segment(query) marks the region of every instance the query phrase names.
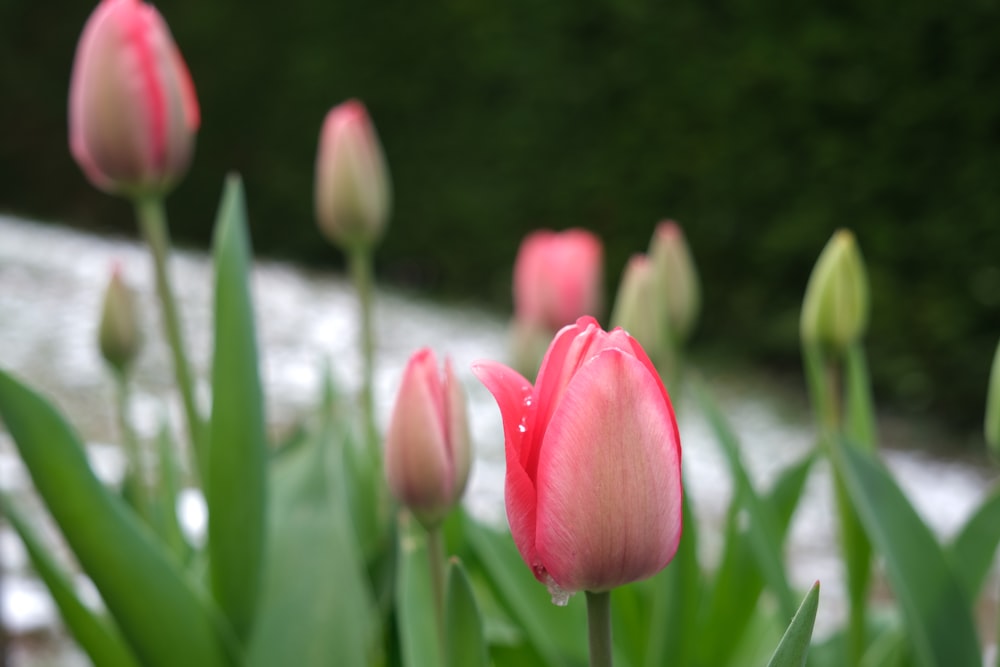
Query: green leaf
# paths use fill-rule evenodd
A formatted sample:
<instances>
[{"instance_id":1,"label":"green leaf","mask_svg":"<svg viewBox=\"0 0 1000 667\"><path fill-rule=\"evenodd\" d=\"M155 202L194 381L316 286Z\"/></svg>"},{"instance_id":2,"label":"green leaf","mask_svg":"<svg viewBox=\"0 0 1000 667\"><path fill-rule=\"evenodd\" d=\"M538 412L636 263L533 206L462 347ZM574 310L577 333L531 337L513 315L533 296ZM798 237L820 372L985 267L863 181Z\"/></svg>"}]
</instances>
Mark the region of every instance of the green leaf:
<instances>
[{"instance_id":1,"label":"green leaf","mask_svg":"<svg viewBox=\"0 0 1000 667\"><path fill-rule=\"evenodd\" d=\"M820 585L817 581L807 594L789 625L771 659L767 667L804 667L807 656L818 606Z\"/></svg>"},{"instance_id":2,"label":"green leaf","mask_svg":"<svg viewBox=\"0 0 1000 667\"><path fill-rule=\"evenodd\" d=\"M149 530L124 504L118 496L104 487L92 472L82 445L67 423L45 400L0 371L0 413L40 494L84 571L90 576L141 664L153 666L195 665L204 667L237 663L237 650L230 630L217 609L197 592Z\"/></svg>"},{"instance_id":3,"label":"green leaf","mask_svg":"<svg viewBox=\"0 0 1000 667\"><path fill-rule=\"evenodd\" d=\"M970 600L977 598L991 568L1000 538L1000 486L996 486L966 523L946 551L950 561Z\"/></svg>"},{"instance_id":4,"label":"green leaf","mask_svg":"<svg viewBox=\"0 0 1000 667\"><path fill-rule=\"evenodd\" d=\"M884 467L869 454L841 440L834 443L832 461L842 475L847 492L872 543L885 560L885 567L891 587L901 606L917 664L926 666L943 665L958 667L981 664L980 648L971 611L970 599L961 580L952 570L943 550Z\"/></svg>"},{"instance_id":5,"label":"green leaf","mask_svg":"<svg viewBox=\"0 0 1000 667\"><path fill-rule=\"evenodd\" d=\"M330 433L324 431L299 445L286 448L272 461L270 473L271 502L269 507L268 550L258 618L249 644L247 666L268 667L275 665L294 665L298 667L323 667L329 665L351 667L378 663L373 652L376 623L373 602L343 492L342 462Z\"/></svg>"},{"instance_id":6,"label":"green leaf","mask_svg":"<svg viewBox=\"0 0 1000 667\"><path fill-rule=\"evenodd\" d=\"M549 666L572 665L584 665L588 662L585 606L581 600L573 599L567 607L558 607L552 604L546 588L536 580L517 550L509 533L502 533L486 527L466 517L465 534L471 551L484 571L493 587L493 593L515 621L524 631L531 645Z\"/></svg>"},{"instance_id":7,"label":"green leaf","mask_svg":"<svg viewBox=\"0 0 1000 667\"><path fill-rule=\"evenodd\" d=\"M459 561L453 559L449 567L446 600L446 664L452 667L486 667L488 663L482 620L471 585L463 567Z\"/></svg>"},{"instance_id":8,"label":"green leaf","mask_svg":"<svg viewBox=\"0 0 1000 667\"><path fill-rule=\"evenodd\" d=\"M845 362L846 426L845 431L852 441L863 447L867 452L875 452L876 436L874 410L874 404L871 393L871 386L865 352L860 342L854 342L847 347Z\"/></svg>"},{"instance_id":9,"label":"green leaf","mask_svg":"<svg viewBox=\"0 0 1000 667\"><path fill-rule=\"evenodd\" d=\"M265 465L267 448L263 402L252 301L248 282L251 260L242 187L238 177L229 177L217 220L214 243L216 280L215 303L215 342L212 379L213 391L206 494L209 515L208 542L213 595L240 637L245 640L252 626L260 587L265 535L266 495Z\"/></svg>"},{"instance_id":10,"label":"green leaf","mask_svg":"<svg viewBox=\"0 0 1000 667\"><path fill-rule=\"evenodd\" d=\"M786 616L792 616L797 608L794 595L788 581L782 559L780 534L774 510L763 501L754 488L741 458L738 440L702 383L694 383L700 406L725 454L734 480L736 491L740 496L747 512L749 540L755 557L768 586L778 599L779 606Z\"/></svg>"},{"instance_id":11,"label":"green leaf","mask_svg":"<svg viewBox=\"0 0 1000 667\"><path fill-rule=\"evenodd\" d=\"M427 533L412 516L405 512L400 516L399 545L396 597L398 624L404 667L440 667L443 663L438 631L435 621L434 600L429 568Z\"/></svg>"},{"instance_id":12,"label":"green leaf","mask_svg":"<svg viewBox=\"0 0 1000 667\"><path fill-rule=\"evenodd\" d=\"M176 452L176 443L171 436L169 427L164 419L156 439L159 473L152 499L152 523L163 542L176 558L178 563L186 565L190 562L193 551L182 530L177 514L176 506L180 490L179 478L180 468Z\"/></svg>"},{"instance_id":13,"label":"green leaf","mask_svg":"<svg viewBox=\"0 0 1000 667\"><path fill-rule=\"evenodd\" d=\"M5 495L0 495L0 510L19 535L31 560L35 570L47 587L69 631L94 664L109 667L138 667L138 663L116 626L81 603L77 596L69 576L50 554L50 548L43 544L31 528L30 523Z\"/></svg>"},{"instance_id":14,"label":"green leaf","mask_svg":"<svg viewBox=\"0 0 1000 667\"><path fill-rule=\"evenodd\" d=\"M707 640L695 642L700 665L727 665L748 628L764 586L762 574L753 554L753 546L746 527L740 522L741 510L740 496L734 494L727 520L723 553L710 593L708 610L699 624L704 638L723 631L730 640L724 642ZM797 506L813 463L817 457L811 454L784 470L765 499L777 518L780 544L784 542L791 519ZM647 663L651 667L660 663Z\"/></svg>"}]
</instances>

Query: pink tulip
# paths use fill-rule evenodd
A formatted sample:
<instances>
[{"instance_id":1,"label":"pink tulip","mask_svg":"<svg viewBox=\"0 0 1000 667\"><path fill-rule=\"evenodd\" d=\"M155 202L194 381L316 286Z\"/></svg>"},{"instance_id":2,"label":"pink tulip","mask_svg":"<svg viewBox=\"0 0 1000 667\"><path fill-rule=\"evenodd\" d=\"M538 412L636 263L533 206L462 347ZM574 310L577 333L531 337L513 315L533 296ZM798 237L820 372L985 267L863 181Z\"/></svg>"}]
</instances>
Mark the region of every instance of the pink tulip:
<instances>
[{"instance_id":1,"label":"pink tulip","mask_svg":"<svg viewBox=\"0 0 1000 667\"><path fill-rule=\"evenodd\" d=\"M514 266L514 296L515 318L522 322L542 326L553 332L585 315L598 316L601 305L603 249L600 240L593 234L583 229L571 229L559 233L547 230L532 232L521 243Z\"/></svg>"},{"instance_id":2,"label":"pink tulip","mask_svg":"<svg viewBox=\"0 0 1000 667\"><path fill-rule=\"evenodd\" d=\"M364 104L356 100L349 100L332 109L326 117L322 128L316 164L315 185L316 213L321 231L333 242L342 246L369 245L380 238L388 219L390 211L391 189L388 171L382 149Z\"/></svg>"},{"instance_id":3,"label":"pink tulip","mask_svg":"<svg viewBox=\"0 0 1000 667\"><path fill-rule=\"evenodd\" d=\"M131 194L162 193L170 189L186 171L193 153L195 135L200 123L200 111L189 72L164 20L154 7L139 0L102 0L87 21L78 44L71 78L69 100L69 131L71 152L89 180L97 187L107 192Z\"/></svg>"},{"instance_id":4,"label":"pink tulip","mask_svg":"<svg viewBox=\"0 0 1000 667\"><path fill-rule=\"evenodd\" d=\"M470 466L470 441L464 395L460 384L456 379L449 361L445 360L443 377L439 372L434 353L425 347L412 355L406 368L386 436L386 474L389 487L396 499L411 510L424 526L430 528L439 522L459 501L466 485Z\"/></svg>"},{"instance_id":5,"label":"pink tulip","mask_svg":"<svg viewBox=\"0 0 1000 667\"><path fill-rule=\"evenodd\" d=\"M496 362L479 362L473 370L494 396L501 411L505 431L507 515L515 544L538 580L548 585L554 601L563 604L568 594L579 590L598 592L652 576L671 562L679 543L682 522L681 447L669 396L644 350L621 328L605 333L593 318L585 317L559 331L546 354L534 387L518 373Z\"/></svg>"}]
</instances>

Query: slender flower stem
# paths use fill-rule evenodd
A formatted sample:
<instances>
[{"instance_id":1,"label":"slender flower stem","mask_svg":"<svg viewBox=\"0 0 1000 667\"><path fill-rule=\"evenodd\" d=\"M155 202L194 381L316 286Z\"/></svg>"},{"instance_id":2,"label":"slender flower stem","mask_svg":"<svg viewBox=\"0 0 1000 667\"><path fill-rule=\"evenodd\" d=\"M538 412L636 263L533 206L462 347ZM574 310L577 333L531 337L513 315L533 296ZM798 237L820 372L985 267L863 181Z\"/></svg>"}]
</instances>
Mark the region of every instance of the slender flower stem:
<instances>
[{"instance_id":1,"label":"slender flower stem","mask_svg":"<svg viewBox=\"0 0 1000 667\"><path fill-rule=\"evenodd\" d=\"M439 525L427 530L428 558L434 606L434 610L439 644L443 656L445 651L445 564L442 532Z\"/></svg>"},{"instance_id":2,"label":"slender flower stem","mask_svg":"<svg viewBox=\"0 0 1000 667\"><path fill-rule=\"evenodd\" d=\"M145 479L139 444L128 418L129 390L128 376L125 372L114 371L114 376L116 387L116 414L121 438L124 445L129 470L136 484L135 496L136 508L141 516L147 519L149 518L148 510L149 510Z\"/></svg>"},{"instance_id":3,"label":"slender flower stem","mask_svg":"<svg viewBox=\"0 0 1000 667\"><path fill-rule=\"evenodd\" d=\"M348 257L352 279L359 298L360 342L363 366L362 373L361 403L364 421L365 436L367 440L369 452L375 461L380 461L381 455L375 422L373 391L374 361L374 350L375 338L372 313L373 309L373 281L372 254L369 247L359 244L349 250Z\"/></svg>"},{"instance_id":4,"label":"slender flower stem","mask_svg":"<svg viewBox=\"0 0 1000 667\"><path fill-rule=\"evenodd\" d=\"M588 591L586 593L588 620L590 667L611 667L612 662L611 622L610 609L610 591L597 593Z\"/></svg>"},{"instance_id":5,"label":"slender flower stem","mask_svg":"<svg viewBox=\"0 0 1000 667\"><path fill-rule=\"evenodd\" d=\"M207 449L204 443L204 426L196 405L192 375L190 369L183 340L179 314L169 277L167 262L170 249L170 240L162 199L155 197L145 197L135 199L136 210L141 229L153 256L156 288L161 305L164 329L172 356L176 381L181 395L190 438L195 454L196 467L203 478L207 469Z\"/></svg>"}]
</instances>

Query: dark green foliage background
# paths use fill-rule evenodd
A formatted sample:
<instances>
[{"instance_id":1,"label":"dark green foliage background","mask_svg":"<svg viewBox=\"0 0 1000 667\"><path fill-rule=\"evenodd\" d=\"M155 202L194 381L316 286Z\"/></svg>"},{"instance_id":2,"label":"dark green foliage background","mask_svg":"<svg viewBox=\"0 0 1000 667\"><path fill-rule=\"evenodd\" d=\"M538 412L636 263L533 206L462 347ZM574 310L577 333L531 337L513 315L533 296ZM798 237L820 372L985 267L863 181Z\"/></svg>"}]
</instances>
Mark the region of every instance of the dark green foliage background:
<instances>
[{"instance_id":1,"label":"dark green foliage background","mask_svg":"<svg viewBox=\"0 0 1000 667\"><path fill-rule=\"evenodd\" d=\"M854 228L870 267L876 300L869 348L881 395L904 409L935 412L968 427L981 420L988 367L1000 330L1000 8L997 0L887 2L858 0L801 5L751 0L561 2L448 0L417 5L397 0L263 3L228 0L168 0L158 3L191 67L202 105L203 123L194 168L169 202L175 236L188 243L206 243L225 172L238 169L245 178L256 250L331 265L341 260L314 230L312 211L313 160L321 120L329 107L353 95L366 101L385 145L394 180L396 213L379 255L380 274L388 281L450 297L487 300L501 310L509 307L509 266L521 237L534 227L586 226L606 242L609 295L628 254L645 249L656 221L667 216L683 222L703 274L706 301L698 344L793 368L797 365L797 309L813 260L836 227ZM0 209L35 217L132 232L129 206L92 189L69 158L66 146L66 93L73 49L92 3L7 0L0 6L0 128Z\"/></svg>"}]
</instances>

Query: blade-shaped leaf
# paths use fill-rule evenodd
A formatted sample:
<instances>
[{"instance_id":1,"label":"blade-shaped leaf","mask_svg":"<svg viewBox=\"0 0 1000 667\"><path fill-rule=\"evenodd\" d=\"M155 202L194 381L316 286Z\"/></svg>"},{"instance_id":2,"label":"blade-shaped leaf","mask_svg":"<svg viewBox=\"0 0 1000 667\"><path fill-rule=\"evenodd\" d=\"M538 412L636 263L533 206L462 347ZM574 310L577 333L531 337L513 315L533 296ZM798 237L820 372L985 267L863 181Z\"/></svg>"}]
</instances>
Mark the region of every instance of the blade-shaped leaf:
<instances>
[{"instance_id":1,"label":"blade-shaped leaf","mask_svg":"<svg viewBox=\"0 0 1000 667\"><path fill-rule=\"evenodd\" d=\"M400 518L396 598L399 632L404 667L438 667L445 664L441 652L442 648L435 620L434 599L429 568L428 539L427 532L405 511Z\"/></svg>"},{"instance_id":2,"label":"blade-shaped leaf","mask_svg":"<svg viewBox=\"0 0 1000 667\"><path fill-rule=\"evenodd\" d=\"M764 587L764 581L759 567L753 556L753 548L746 526L741 525L739 497L734 495L726 527L723 555L714 580L707 613L701 621L702 632L712 635L721 631L726 633L728 641L699 641L695 647L699 656L698 663L706 665L726 665L747 629ZM813 463L817 457L811 454L784 470L764 500L772 508L778 522L779 538L783 544L792 517L797 506ZM661 663L648 663L651 667Z\"/></svg>"},{"instance_id":3,"label":"blade-shaped leaf","mask_svg":"<svg viewBox=\"0 0 1000 667\"><path fill-rule=\"evenodd\" d=\"M1000 486L997 486L971 516L949 546L947 552L956 573L964 587L969 598L974 600L978 596L993 563L1000 537Z\"/></svg>"},{"instance_id":4,"label":"blade-shaped leaf","mask_svg":"<svg viewBox=\"0 0 1000 667\"><path fill-rule=\"evenodd\" d=\"M114 667L135 667L139 664L114 623L102 617L84 605L77 596L69 576L50 554L49 548L45 546L32 529L29 522L5 495L0 495L0 511L13 527L20 537L30 558L35 570L47 587L67 628L95 665Z\"/></svg>"},{"instance_id":5,"label":"blade-shaped leaf","mask_svg":"<svg viewBox=\"0 0 1000 667\"><path fill-rule=\"evenodd\" d=\"M242 187L238 178L229 177L216 223L215 250L216 285L212 415L210 424L209 465L206 493L209 515L208 529L211 579L214 596L241 638L246 639L253 622L260 586L265 534L266 490L265 464L267 449L263 403L252 300L249 287L250 253Z\"/></svg>"},{"instance_id":6,"label":"blade-shaped leaf","mask_svg":"<svg viewBox=\"0 0 1000 667\"><path fill-rule=\"evenodd\" d=\"M85 572L91 578L142 665L188 665L211 666L235 663L238 651L230 630L216 608L196 591L145 525L127 509L118 496L105 488L93 474L81 443L70 427L44 399L0 371L0 413L41 496Z\"/></svg>"},{"instance_id":7,"label":"blade-shaped leaf","mask_svg":"<svg viewBox=\"0 0 1000 667\"><path fill-rule=\"evenodd\" d=\"M738 440L704 386L700 383L695 383L699 404L726 456L737 491L741 496L747 512L748 524L748 535L754 554L767 585L776 596L782 611L789 617L795 613L797 605L786 575L782 559L780 534L774 510L763 501L756 491L742 462Z\"/></svg>"},{"instance_id":8,"label":"blade-shaped leaf","mask_svg":"<svg viewBox=\"0 0 1000 667\"><path fill-rule=\"evenodd\" d=\"M818 606L820 585L817 581L807 594L784 634L767 667L804 667L807 656Z\"/></svg>"},{"instance_id":9,"label":"blade-shaped leaf","mask_svg":"<svg viewBox=\"0 0 1000 667\"><path fill-rule=\"evenodd\" d=\"M449 565L446 601L446 664L452 667L486 667L488 663L482 620L471 585L463 567L459 561L453 560Z\"/></svg>"},{"instance_id":10,"label":"blade-shaped leaf","mask_svg":"<svg viewBox=\"0 0 1000 667\"><path fill-rule=\"evenodd\" d=\"M260 610L249 646L247 664L251 667L269 667L275 665L294 665L298 667L352 666L372 664L375 629L374 607L343 491L341 458L328 437L315 437L300 444L286 448L272 461L270 474L269 541Z\"/></svg>"},{"instance_id":11,"label":"blade-shaped leaf","mask_svg":"<svg viewBox=\"0 0 1000 667\"><path fill-rule=\"evenodd\" d=\"M961 581L954 573L940 545L885 468L870 455L850 444L837 440L833 449L833 463L840 471L851 500L872 543L883 557L890 585L901 606L917 664L926 666L945 665L960 667L981 664L981 655L969 598Z\"/></svg>"}]
</instances>

